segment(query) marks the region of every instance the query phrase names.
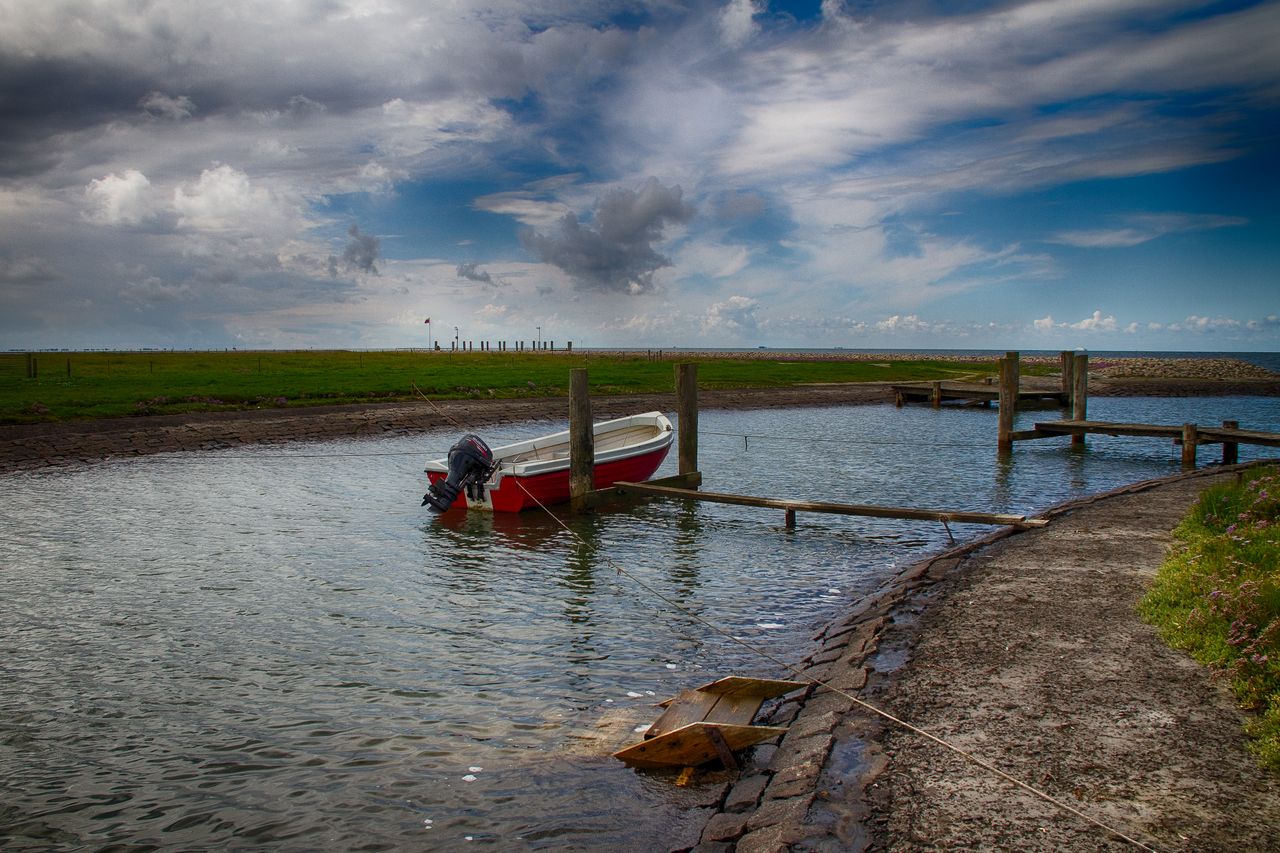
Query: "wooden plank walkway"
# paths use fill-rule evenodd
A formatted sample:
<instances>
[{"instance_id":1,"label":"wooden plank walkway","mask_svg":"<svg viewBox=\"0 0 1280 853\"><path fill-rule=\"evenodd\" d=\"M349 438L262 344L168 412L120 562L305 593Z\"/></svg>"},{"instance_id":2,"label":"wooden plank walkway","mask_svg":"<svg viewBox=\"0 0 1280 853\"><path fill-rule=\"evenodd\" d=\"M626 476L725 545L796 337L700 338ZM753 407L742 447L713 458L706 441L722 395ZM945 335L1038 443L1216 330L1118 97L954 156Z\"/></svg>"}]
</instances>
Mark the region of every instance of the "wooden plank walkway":
<instances>
[{"instance_id":1,"label":"wooden plank walkway","mask_svg":"<svg viewBox=\"0 0 1280 853\"><path fill-rule=\"evenodd\" d=\"M676 488L645 483L619 482L612 487L618 493L780 509L787 511L789 527L794 523L794 513L799 511L832 514L978 524L1007 525L1024 528L1045 526L1048 521L1017 515L976 512L907 508L770 498Z\"/></svg>"},{"instance_id":2,"label":"wooden plank walkway","mask_svg":"<svg viewBox=\"0 0 1280 853\"><path fill-rule=\"evenodd\" d=\"M908 402L930 402L936 405L946 402L980 403L986 406L999 401L1000 391L998 384L969 383L941 381L937 382L905 383L892 385L898 405ZM1060 391L1046 390L1018 390L1018 402L1050 402L1066 406L1069 402L1068 395Z\"/></svg>"}]
</instances>

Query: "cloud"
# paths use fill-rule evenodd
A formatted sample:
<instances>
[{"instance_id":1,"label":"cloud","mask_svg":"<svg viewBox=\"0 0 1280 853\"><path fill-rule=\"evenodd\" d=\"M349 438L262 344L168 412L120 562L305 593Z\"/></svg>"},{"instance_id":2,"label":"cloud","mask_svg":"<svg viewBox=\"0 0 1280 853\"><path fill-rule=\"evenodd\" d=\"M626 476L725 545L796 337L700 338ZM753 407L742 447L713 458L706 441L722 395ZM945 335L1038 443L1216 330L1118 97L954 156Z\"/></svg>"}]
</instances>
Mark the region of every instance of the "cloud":
<instances>
[{"instance_id":1,"label":"cloud","mask_svg":"<svg viewBox=\"0 0 1280 853\"><path fill-rule=\"evenodd\" d=\"M1054 328L1054 322L1051 315L1047 315L1044 317L1033 321L1033 327L1039 331L1047 331Z\"/></svg>"},{"instance_id":2,"label":"cloud","mask_svg":"<svg viewBox=\"0 0 1280 853\"><path fill-rule=\"evenodd\" d=\"M151 115L175 121L189 118L195 111L195 104L188 96L170 96L153 90L139 101L139 107Z\"/></svg>"},{"instance_id":3,"label":"cloud","mask_svg":"<svg viewBox=\"0 0 1280 853\"><path fill-rule=\"evenodd\" d=\"M1091 316L1075 323L1068 324L1068 328L1083 331L1115 331L1117 327L1117 323L1116 318L1112 315L1103 316L1101 311L1095 310Z\"/></svg>"},{"instance_id":4,"label":"cloud","mask_svg":"<svg viewBox=\"0 0 1280 853\"><path fill-rule=\"evenodd\" d=\"M84 192L88 209L84 212L87 220L101 225L137 225L153 213L154 203L151 193L151 183L145 175L133 168L121 174L110 174L90 182Z\"/></svg>"},{"instance_id":5,"label":"cloud","mask_svg":"<svg viewBox=\"0 0 1280 853\"><path fill-rule=\"evenodd\" d=\"M741 47L759 30L753 18L765 11L764 3L756 0L730 0L719 13L718 26L724 42L732 47Z\"/></svg>"},{"instance_id":6,"label":"cloud","mask_svg":"<svg viewBox=\"0 0 1280 853\"><path fill-rule=\"evenodd\" d=\"M1048 241L1080 248L1123 248L1135 246L1167 235L1248 225L1248 220L1242 217L1204 214L1191 214L1171 212L1162 214L1138 214L1128 217L1130 224L1124 228L1064 231L1051 236Z\"/></svg>"},{"instance_id":7,"label":"cloud","mask_svg":"<svg viewBox=\"0 0 1280 853\"><path fill-rule=\"evenodd\" d=\"M265 213L276 205L269 191L261 187L255 187L247 174L226 164L203 170L198 180L175 188L172 206L178 215L178 227L196 231L217 232L249 232L259 226Z\"/></svg>"},{"instance_id":8,"label":"cloud","mask_svg":"<svg viewBox=\"0 0 1280 853\"><path fill-rule=\"evenodd\" d=\"M725 333L737 337L758 332L760 324L756 314L761 304L753 298L736 295L724 301L715 303L708 307L702 322L704 333L720 335Z\"/></svg>"},{"instance_id":9,"label":"cloud","mask_svg":"<svg viewBox=\"0 0 1280 853\"><path fill-rule=\"evenodd\" d=\"M694 216L696 209L684 202L680 186L666 187L651 177L638 190L612 189L598 199L589 225L582 225L574 214L566 213L548 234L526 228L521 234L521 242L539 259L565 272L583 289L611 292L642 293L653 289L653 274L659 268L670 265L670 260L655 250L654 243L661 240L667 226L686 222Z\"/></svg>"},{"instance_id":10,"label":"cloud","mask_svg":"<svg viewBox=\"0 0 1280 853\"><path fill-rule=\"evenodd\" d=\"M0 283L26 285L55 281L59 277L53 268L45 258L33 255L9 255L0 249Z\"/></svg>"},{"instance_id":11,"label":"cloud","mask_svg":"<svg viewBox=\"0 0 1280 853\"><path fill-rule=\"evenodd\" d=\"M458 277L492 286L500 284L489 272L480 270L476 263L462 263L457 266L457 273Z\"/></svg>"},{"instance_id":12,"label":"cloud","mask_svg":"<svg viewBox=\"0 0 1280 853\"><path fill-rule=\"evenodd\" d=\"M347 232L351 239L343 251L343 258L347 266L366 273L378 274L376 263L380 255L380 238L361 232L357 225L353 224Z\"/></svg>"}]
</instances>

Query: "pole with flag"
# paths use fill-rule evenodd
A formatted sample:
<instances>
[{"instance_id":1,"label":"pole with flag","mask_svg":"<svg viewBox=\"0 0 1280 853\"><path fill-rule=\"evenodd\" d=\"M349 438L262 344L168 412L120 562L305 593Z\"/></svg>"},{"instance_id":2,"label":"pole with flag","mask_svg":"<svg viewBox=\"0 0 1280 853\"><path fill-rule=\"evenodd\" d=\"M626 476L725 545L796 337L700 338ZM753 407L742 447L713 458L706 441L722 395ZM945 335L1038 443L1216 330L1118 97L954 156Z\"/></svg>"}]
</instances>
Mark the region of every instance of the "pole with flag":
<instances>
[{"instance_id":1,"label":"pole with flag","mask_svg":"<svg viewBox=\"0 0 1280 853\"><path fill-rule=\"evenodd\" d=\"M428 327L429 345L428 347L429 351L433 351L432 338L431 321L430 317L427 317L424 322Z\"/></svg>"}]
</instances>

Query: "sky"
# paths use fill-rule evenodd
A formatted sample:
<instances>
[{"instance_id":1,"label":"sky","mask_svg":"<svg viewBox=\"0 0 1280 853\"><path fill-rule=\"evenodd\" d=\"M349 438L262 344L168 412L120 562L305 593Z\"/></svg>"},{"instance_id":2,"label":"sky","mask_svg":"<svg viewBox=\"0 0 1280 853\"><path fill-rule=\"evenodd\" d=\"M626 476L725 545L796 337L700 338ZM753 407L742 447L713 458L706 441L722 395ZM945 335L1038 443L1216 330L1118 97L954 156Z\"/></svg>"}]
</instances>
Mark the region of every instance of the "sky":
<instances>
[{"instance_id":1,"label":"sky","mask_svg":"<svg viewBox=\"0 0 1280 853\"><path fill-rule=\"evenodd\" d=\"M795 0L221 0L0 0L0 348L399 348L457 341L573 341L576 347L790 347L1280 351L1280 3L1159 0Z\"/></svg>"}]
</instances>

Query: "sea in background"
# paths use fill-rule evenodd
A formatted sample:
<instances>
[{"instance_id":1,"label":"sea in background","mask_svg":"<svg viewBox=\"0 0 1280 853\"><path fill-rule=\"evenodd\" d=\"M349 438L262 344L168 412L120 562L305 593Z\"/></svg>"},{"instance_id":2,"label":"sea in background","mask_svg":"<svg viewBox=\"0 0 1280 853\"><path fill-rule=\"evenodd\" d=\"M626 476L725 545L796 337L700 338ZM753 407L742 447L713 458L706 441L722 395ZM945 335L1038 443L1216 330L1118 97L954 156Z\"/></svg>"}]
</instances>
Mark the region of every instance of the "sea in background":
<instances>
[{"instance_id":1,"label":"sea in background","mask_svg":"<svg viewBox=\"0 0 1280 853\"><path fill-rule=\"evenodd\" d=\"M664 353L745 353L756 354L772 352L787 353L808 353L818 355L860 354L871 355L895 354L942 359L949 358L996 358L1004 356L1006 350L980 349L847 348L795 348L762 346L754 349L736 348L705 348L675 347L664 349ZM1236 359L1280 373L1280 352L1232 351L1151 351L1091 350L1077 349L1076 353L1089 355L1092 362L1131 358L1180 359ZM1020 350L1020 357L1059 358L1061 350Z\"/></svg>"},{"instance_id":2,"label":"sea in background","mask_svg":"<svg viewBox=\"0 0 1280 853\"><path fill-rule=\"evenodd\" d=\"M420 506L423 461L443 454L459 434L448 432L152 456L0 477L0 819L0 850L102 849L439 850L655 850L690 841L703 816L692 808L707 790L677 788L670 773L634 771L609 756L659 713L653 702L724 675L786 676L739 641L795 663L813 651L813 635L907 564L988 529L974 526L801 514L797 530L785 529L781 511L660 500L559 521L537 511L509 517L462 511L435 518ZM791 498L1032 514L1068 499L1179 471L1179 449L1156 439L1092 437L1081 451L1064 438L1022 443L1004 460L995 453L996 412L964 408L858 406L794 410L704 411L700 417L700 463L707 489ZM1089 413L1099 419L1172 423L1238 420L1247 428L1280 430L1280 402L1270 397L1095 398ZM563 423L532 422L479 430L494 445L564 428ZM1241 446L1241 459L1277 457L1280 451ZM1047 415L1019 412L1017 429Z\"/></svg>"}]
</instances>

